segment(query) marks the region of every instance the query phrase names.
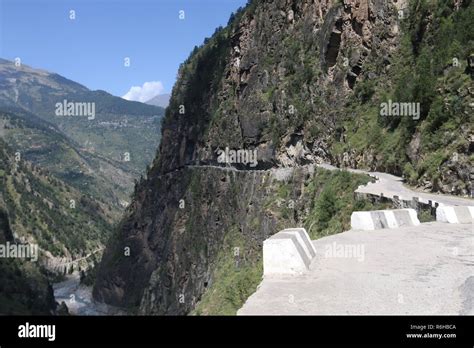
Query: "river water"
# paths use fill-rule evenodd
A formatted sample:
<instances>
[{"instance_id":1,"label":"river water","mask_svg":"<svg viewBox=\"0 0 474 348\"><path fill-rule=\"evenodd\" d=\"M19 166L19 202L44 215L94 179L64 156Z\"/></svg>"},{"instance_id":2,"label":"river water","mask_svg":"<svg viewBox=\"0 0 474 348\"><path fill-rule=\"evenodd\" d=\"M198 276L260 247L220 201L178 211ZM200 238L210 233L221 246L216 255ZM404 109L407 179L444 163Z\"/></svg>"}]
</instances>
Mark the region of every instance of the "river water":
<instances>
[{"instance_id":1,"label":"river water","mask_svg":"<svg viewBox=\"0 0 474 348\"><path fill-rule=\"evenodd\" d=\"M62 281L63 282L53 284L54 296L56 301L60 304L64 301L67 306L71 315L94 315L98 316L103 315L117 315L122 314L118 309L93 300L92 293L92 287L85 286L80 284L80 278L78 273L76 273L67 276L66 280Z\"/></svg>"}]
</instances>

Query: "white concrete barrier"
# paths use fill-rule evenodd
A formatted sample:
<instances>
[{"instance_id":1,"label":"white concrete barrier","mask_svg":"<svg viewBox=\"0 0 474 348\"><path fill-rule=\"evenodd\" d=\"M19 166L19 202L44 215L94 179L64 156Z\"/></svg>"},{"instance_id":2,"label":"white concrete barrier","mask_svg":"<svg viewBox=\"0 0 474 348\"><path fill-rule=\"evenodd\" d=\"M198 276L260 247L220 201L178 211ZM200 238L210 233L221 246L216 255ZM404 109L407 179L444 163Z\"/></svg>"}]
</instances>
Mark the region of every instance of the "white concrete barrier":
<instances>
[{"instance_id":1,"label":"white concrete barrier","mask_svg":"<svg viewBox=\"0 0 474 348\"><path fill-rule=\"evenodd\" d=\"M286 229L282 231L281 232L281 233L285 233L294 234L297 238L298 241L303 248L308 258L311 259L315 257L316 255L316 250L309 237L309 236L304 228L296 228L292 229Z\"/></svg>"},{"instance_id":2,"label":"white concrete barrier","mask_svg":"<svg viewBox=\"0 0 474 348\"><path fill-rule=\"evenodd\" d=\"M439 206L436 210L436 220L441 222L454 223L460 223L462 224L473 223L474 217L474 206Z\"/></svg>"},{"instance_id":3,"label":"white concrete barrier","mask_svg":"<svg viewBox=\"0 0 474 348\"><path fill-rule=\"evenodd\" d=\"M354 230L372 230L389 228L390 229L408 226L416 226L420 224L415 209L397 209L395 210L387 210L363 211L353 212L351 216L351 228Z\"/></svg>"},{"instance_id":4,"label":"white concrete barrier","mask_svg":"<svg viewBox=\"0 0 474 348\"><path fill-rule=\"evenodd\" d=\"M300 274L308 270L312 260L317 253L305 229L301 228L289 229L281 231L264 241L263 246L264 276L279 274L288 274L293 275Z\"/></svg>"}]
</instances>

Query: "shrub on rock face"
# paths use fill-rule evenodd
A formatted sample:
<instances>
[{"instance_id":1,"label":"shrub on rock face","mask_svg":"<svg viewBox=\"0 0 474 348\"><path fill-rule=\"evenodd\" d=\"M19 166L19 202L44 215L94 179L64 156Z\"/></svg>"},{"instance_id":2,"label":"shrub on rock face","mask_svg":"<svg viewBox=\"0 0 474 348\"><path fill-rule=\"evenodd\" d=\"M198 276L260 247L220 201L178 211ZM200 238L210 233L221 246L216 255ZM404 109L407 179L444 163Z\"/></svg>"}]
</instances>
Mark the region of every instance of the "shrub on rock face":
<instances>
[{"instance_id":1,"label":"shrub on rock face","mask_svg":"<svg viewBox=\"0 0 474 348\"><path fill-rule=\"evenodd\" d=\"M322 231L328 227L328 223L336 212L336 201L334 189L331 187L327 187L329 188L325 188L316 202L317 209L316 213L318 217L319 227Z\"/></svg>"}]
</instances>

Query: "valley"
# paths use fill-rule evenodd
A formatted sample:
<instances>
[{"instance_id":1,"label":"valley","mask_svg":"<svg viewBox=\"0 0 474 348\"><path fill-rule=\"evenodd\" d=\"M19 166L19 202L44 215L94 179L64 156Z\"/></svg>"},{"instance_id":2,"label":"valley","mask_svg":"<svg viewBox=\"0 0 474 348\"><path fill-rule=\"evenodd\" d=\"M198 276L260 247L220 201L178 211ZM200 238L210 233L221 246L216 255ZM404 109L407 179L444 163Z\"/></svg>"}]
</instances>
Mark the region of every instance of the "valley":
<instances>
[{"instance_id":1,"label":"valley","mask_svg":"<svg viewBox=\"0 0 474 348\"><path fill-rule=\"evenodd\" d=\"M28 299L18 294L17 298L8 300L15 283L24 288L16 290L20 293L42 291L40 287L34 286L33 281L46 284L44 291L50 303L41 310L43 314L55 312L55 307L50 284L67 275L92 268L99 262L102 252L111 233L129 202L134 185L146 169L146 164L153 158L159 139L159 121L163 112L162 108L126 101L103 92L90 91L85 87L57 75L0 59L0 133L1 137L0 206L2 210L2 238L7 244L28 243L39 248L39 261L30 265L21 260L1 261L3 278L0 293L0 303L11 302L1 311L7 313L28 310ZM23 283L18 283L9 271L24 272Z\"/></svg>"},{"instance_id":2,"label":"valley","mask_svg":"<svg viewBox=\"0 0 474 348\"><path fill-rule=\"evenodd\" d=\"M155 75L167 51L153 41L145 46L150 50L160 47L159 58L137 58L138 65L124 66L119 75L129 90L122 99L102 90L93 90L55 73L0 58L0 243L38 245L38 262L0 258L0 314L83 315L148 315L325 314L404 314L469 313L470 272L469 246L470 234L468 210L458 220L459 225L443 225L440 206L455 215L453 206L473 207L474 163L474 69L473 2L468 0L434 2L419 0L376 1L362 0L254 0L232 13L226 25L220 26L198 46L186 48L187 57L179 66L170 95ZM280 231L304 228L319 254L315 259L308 258L308 272L291 277L266 278L264 247ZM422 226L404 226L396 220L394 210L409 209ZM379 216L371 231L358 231L351 216ZM416 303L408 310L391 301L407 288ZM326 242L350 246L327 259L321 256ZM124 83L112 73L102 81L111 88ZM456 300L431 305L438 297L456 292ZM446 248L457 247L464 254L451 256ZM110 47L118 56L109 65L120 64L124 58ZM421 290L427 284L435 290L424 296ZM354 250L360 257L355 262L346 256ZM288 293L297 295L296 303L287 301ZM458 272L463 280L450 276Z\"/></svg>"}]
</instances>

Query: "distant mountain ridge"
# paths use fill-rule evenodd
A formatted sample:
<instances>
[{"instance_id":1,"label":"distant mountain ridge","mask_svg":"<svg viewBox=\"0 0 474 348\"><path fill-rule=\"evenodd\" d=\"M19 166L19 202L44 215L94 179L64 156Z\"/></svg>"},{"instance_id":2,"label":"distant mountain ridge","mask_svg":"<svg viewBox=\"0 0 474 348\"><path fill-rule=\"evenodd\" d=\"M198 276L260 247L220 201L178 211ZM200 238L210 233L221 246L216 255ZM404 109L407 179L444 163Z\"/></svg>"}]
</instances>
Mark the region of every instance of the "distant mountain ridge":
<instances>
[{"instance_id":1,"label":"distant mountain ridge","mask_svg":"<svg viewBox=\"0 0 474 348\"><path fill-rule=\"evenodd\" d=\"M161 94L163 95L158 95L154 97L147 101L146 100L146 104L157 106L165 108L169 105L169 101L171 96L170 94Z\"/></svg>"},{"instance_id":2,"label":"distant mountain ridge","mask_svg":"<svg viewBox=\"0 0 474 348\"><path fill-rule=\"evenodd\" d=\"M143 128L134 134L139 138L147 137L147 143L140 146L130 160L129 167L133 169L139 168L143 170L148 163L153 159L160 135L159 128L159 119L164 115L164 109L143 103L125 100L101 90L92 91L82 85L54 73L32 68L26 65L17 66L12 62L0 60L0 108L7 106L22 108L41 118L54 124L69 137L80 144L84 144L87 140L95 145L93 150L115 160L123 152L131 152L137 143L130 141L132 128ZM95 103L97 114L93 122L84 122L83 118L58 117L55 113L57 103L61 103L65 100L72 102ZM116 132L114 126L122 124L122 128L129 126L127 132ZM104 133L120 133L106 138ZM112 139L119 135L121 139ZM151 144L153 151L148 150Z\"/></svg>"},{"instance_id":3,"label":"distant mountain ridge","mask_svg":"<svg viewBox=\"0 0 474 348\"><path fill-rule=\"evenodd\" d=\"M65 152L62 159L68 169L60 166L57 157L59 153L55 153L50 157L55 159L54 163L42 163L46 168L64 179L84 177L83 168L90 167L86 172L91 177L102 176L102 179L94 179L97 185L88 192L95 192L97 198L104 198L120 209L119 201L124 201L132 191L134 179L138 179L155 155L160 138L160 121L165 109L138 102L128 101L100 90L92 91L82 85L57 74L45 70L35 69L23 64L19 66L5 59L0 59L0 110L18 115L21 114L23 119L35 122L44 121L68 138L68 147L74 149L72 158L77 158L86 167L74 166ZM64 103L80 103L94 106L94 117L75 117L69 115L58 117L56 105ZM28 142L23 142L24 148L18 149L31 154ZM120 173L119 178L108 170L111 166L116 168L111 172ZM91 180L87 179L88 185L91 185ZM30 159L36 164L35 157ZM104 177L104 168L108 174ZM49 144L42 141L43 146ZM93 158L94 165L89 161ZM34 132L29 125L29 131ZM22 137L17 137L20 142ZM46 131L43 135L48 136ZM47 160L47 156L42 157Z\"/></svg>"}]
</instances>

